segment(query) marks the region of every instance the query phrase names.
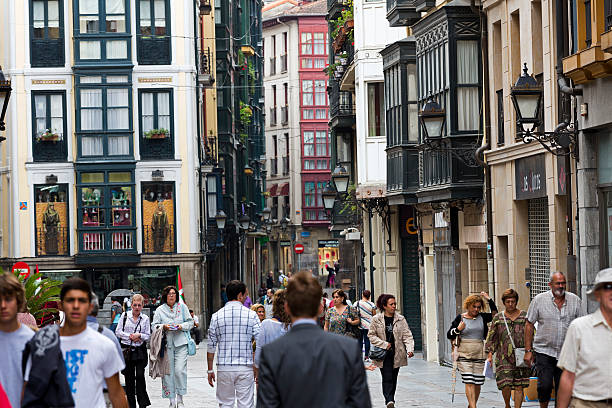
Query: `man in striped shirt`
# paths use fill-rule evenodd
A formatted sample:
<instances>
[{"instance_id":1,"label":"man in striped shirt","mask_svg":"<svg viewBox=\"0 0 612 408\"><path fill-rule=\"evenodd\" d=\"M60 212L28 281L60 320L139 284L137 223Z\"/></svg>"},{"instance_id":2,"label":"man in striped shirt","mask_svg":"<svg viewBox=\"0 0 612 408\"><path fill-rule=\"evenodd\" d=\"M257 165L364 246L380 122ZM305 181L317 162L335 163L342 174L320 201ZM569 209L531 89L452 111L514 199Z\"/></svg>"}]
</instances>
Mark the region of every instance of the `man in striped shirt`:
<instances>
[{"instance_id":1,"label":"man in striped shirt","mask_svg":"<svg viewBox=\"0 0 612 408\"><path fill-rule=\"evenodd\" d=\"M368 338L368 333L371 321L373 316L376 312L376 308L374 303L370 301L371 292L367 289L362 292L362 299L355 303L354 305L357 309L360 319L360 330L361 334L359 337L359 347L361 351L365 342L365 361L369 360L370 342Z\"/></svg>"}]
</instances>

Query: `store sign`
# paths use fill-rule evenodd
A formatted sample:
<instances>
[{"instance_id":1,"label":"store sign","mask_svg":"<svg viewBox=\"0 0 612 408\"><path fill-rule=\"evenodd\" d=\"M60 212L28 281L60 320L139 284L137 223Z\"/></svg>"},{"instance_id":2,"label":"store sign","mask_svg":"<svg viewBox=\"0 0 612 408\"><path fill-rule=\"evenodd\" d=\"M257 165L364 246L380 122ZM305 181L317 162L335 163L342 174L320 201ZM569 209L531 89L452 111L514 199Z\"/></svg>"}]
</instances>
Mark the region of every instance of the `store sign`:
<instances>
[{"instance_id":1,"label":"store sign","mask_svg":"<svg viewBox=\"0 0 612 408\"><path fill-rule=\"evenodd\" d=\"M411 206L402 205L400 208L400 234L401 238L408 238L416 236L418 234L418 230L416 224L416 215L414 209L415 208Z\"/></svg>"},{"instance_id":2,"label":"store sign","mask_svg":"<svg viewBox=\"0 0 612 408\"><path fill-rule=\"evenodd\" d=\"M280 246L283 247L291 247L291 241L280 241Z\"/></svg>"},{"instance_id":3,"label":"store sign","mask_svg":"<svg viewBox=\"0 0 612 408\"><path fill-rule=\"evenodd\" d=\"M515 160L515 180L516 200L522 200L546 197L546 177L545 154L541 154L533 156Z\"/></svg>"},{"instance_id":4,"label":"store sign","mask_svg":"<svg viewBox=\"0 0 612 408\"><path fill-rule=\"evenodd\" d=\"M567 195L567 188L569 181L569 169L565 167L567 163L566 160L566 156L557 156L557 195Z\"/></svg>"},{"instance_id":5,"label":"store sign","mask_svg":"<svg viewBox=\"0 0 612 408\"><path fill-rule=\"evenodd\" d=\"M337 240L319 240L318 243L318 247L321 248L338 248L339 246L339 241Z\"/></svg>"}]
</instances>

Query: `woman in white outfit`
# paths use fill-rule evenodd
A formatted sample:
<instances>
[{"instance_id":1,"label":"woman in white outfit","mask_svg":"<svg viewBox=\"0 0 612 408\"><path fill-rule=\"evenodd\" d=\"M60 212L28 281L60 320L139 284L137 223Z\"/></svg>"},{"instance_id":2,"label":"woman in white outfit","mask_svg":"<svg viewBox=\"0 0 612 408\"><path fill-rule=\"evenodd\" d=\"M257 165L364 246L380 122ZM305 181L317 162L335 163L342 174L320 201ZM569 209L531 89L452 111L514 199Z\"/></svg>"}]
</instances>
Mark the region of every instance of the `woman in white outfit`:
<instances>
[{"instance_id":1,"label":"woman in white outfit","mask_svg":"<svg viewBox=\"0 0 612 408\"><path fill-rule=\"evenodd\" d=\"M193 326L193 320L186 305L178 302L178 290L173 286L167 286L162 292L162 305L157 308L153 320L153 326L156 330L161 327L166 333L166 352L169 360L170 370L170 374L162 377L162 397L170 399L170 407L184 408L182 397L187 393L187 371L188 341L189 333Z\"/></svg>"}]
</instances>

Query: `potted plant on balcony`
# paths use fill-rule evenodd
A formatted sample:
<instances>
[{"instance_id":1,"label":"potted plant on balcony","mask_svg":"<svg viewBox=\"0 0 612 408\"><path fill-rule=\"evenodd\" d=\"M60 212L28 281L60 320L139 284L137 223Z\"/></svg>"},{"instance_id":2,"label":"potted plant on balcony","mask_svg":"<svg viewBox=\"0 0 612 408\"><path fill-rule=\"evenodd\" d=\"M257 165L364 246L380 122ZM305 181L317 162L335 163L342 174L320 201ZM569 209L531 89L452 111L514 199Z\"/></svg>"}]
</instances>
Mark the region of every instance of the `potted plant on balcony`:
<instances>
[{"instance_id":1,"label":"potted plant on balcony","mask_svg":"<svg viewBox=\"0 0 612 408\"><path fill-rule=\"evenodd\" d=\"M59 134L54 132L49 129L45 129L45 131L37 136L37 141L46 142L56 142L60 140L61 140L60 135Z\"/></svg>"},{"instance_id":2,"label":"potted plant on balcony","mask_svg":"<svg viewBox=\"0 0 612 408\"><path fill-rule=\"evenodd\" d=\"M159 129L152 129L148 131L144 132L144 137L147 139L164 139L168 137L169 132L167 129L161 128Z\"/></svg>"},{"instance_id":3,"label":"potted plant on balcony","mask_svg":"<svg viewBox=\"0 0 612 408\"><path fill-rule=\"evenodd\" d=\"M344 51L337 56L338 60L338 61L342 66L346 66L348 62L348 55L346 51Z\"/></svg>"},{"instance_id":4,"label":"potted plant on balcony","mask_svg":"<svg viewBox=\"0 0 612 408\"><path fill-rule=\"evenodd\" d=\"M245 127L251 124L252 120L253 111L249 105L241 101L240 104L240 121L244 128Z\"/></svg>"}]
</instances>

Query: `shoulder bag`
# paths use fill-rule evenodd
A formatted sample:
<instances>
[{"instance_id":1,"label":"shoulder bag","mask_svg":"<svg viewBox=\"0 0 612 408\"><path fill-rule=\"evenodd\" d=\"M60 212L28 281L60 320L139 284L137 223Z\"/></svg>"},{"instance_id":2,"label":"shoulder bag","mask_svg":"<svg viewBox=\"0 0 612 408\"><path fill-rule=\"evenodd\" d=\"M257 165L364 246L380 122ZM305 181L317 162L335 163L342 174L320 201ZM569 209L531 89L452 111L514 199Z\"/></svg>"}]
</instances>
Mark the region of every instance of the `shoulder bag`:
<instances>
[{"instance_id":1,"label":"shoulder bag","mask_svg":"<svg viewBox=\"0 0 612 408\"><path fill-rule=\"evenodd\" d=\"M144 341L141 346L137 347L132 347L133 341L130 341L130 345L126 345L121 342L121 347L125 363L126 362L135 362L143 358L143 357L139 351L143 345L146 347ZM140 315L138 321L133 333L136 333L137 328L140 334L140 325L142 317ZM122 331L125 331L125 327L127 316L127 312L124 312L124 318L123 320ZM145 354L144 359L147 359Z\"/></svg>"},{"instance_id":2,"label":"shoulder bag","mask_svg":"<svg viewBox=\"0 0 612 408\"><path fill-rule=\"evenodd\" d=\"M520 348L516 348L513 339L512 335L509 329L505 315L505 312L501 311L503 318L511 344L515 354L515 366L518 368L526 368L527 366L524 361L525 349L524 347Z\"/></svg>"},{"instance_id":3,"label":"shoulder bag","mask_svg":"<svg viewBox=\"0 0 612 408\"><path fill-rule=\"evenodd\" d=\"M346 322L346 328L347 334L354 338L358 339L361 334L360 328L360 324L354 325L348 322L348 319ZM349 309L349 318L353 319L355 318L359 319L360 318L357 311L357 313L355 313L355 308L352 306L347 306Z\"/></svg>"},{"instance_id":4,"label":"shoulder bag","mask_svg":"<svg viewBox=\"0 0 612 408\"><path fill-rule=\"evenodd\" d=\"M188 352L188 356L192 356L196 354L196 346L195 342L187 331L183 331L184 334L187 340ZM182 307L182 313L183 321L185 321L184 312L186 307Z\"/></svg>"},{"instance_id":5,"label":"shoulder bag","mask_svg":"<svg viewBox=\"0 0 612 408\"><path fill-rule=\"evenodd\" d=\"M381 361L385 359L388 350L377 346L371 345L370 352L368 357L372 360L377 360ZM384 321L383 323L383 331L384 329Z\"/></svg>"}]
</instances>

